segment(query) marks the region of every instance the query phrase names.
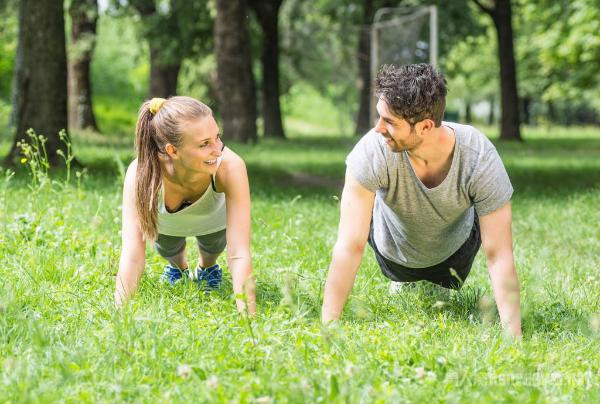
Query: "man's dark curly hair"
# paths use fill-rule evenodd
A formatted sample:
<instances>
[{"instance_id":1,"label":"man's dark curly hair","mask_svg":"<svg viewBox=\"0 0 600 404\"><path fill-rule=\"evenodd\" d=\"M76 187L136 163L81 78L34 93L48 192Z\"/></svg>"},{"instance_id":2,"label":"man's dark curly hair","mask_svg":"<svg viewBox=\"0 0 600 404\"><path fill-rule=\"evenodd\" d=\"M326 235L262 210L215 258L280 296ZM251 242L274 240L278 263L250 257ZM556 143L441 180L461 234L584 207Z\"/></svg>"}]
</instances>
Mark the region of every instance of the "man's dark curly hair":
<instances>
[{"instance_id":1,"label":"man's dark curly hair","mask_svg":"<svg viewBox=\"0 0 600 404\"><path fill-rule=\"evenodd\" d=\"M411 126L425 119L432 119L438 128L441 124L445 108L445 99L447 92L447 83L442 73L428 63L404 65L397 67L390 65L384 65L380 70L375 80L375 95L386 102L391 111L398 117L407 121Z\"/></svg>"}]
</instances>

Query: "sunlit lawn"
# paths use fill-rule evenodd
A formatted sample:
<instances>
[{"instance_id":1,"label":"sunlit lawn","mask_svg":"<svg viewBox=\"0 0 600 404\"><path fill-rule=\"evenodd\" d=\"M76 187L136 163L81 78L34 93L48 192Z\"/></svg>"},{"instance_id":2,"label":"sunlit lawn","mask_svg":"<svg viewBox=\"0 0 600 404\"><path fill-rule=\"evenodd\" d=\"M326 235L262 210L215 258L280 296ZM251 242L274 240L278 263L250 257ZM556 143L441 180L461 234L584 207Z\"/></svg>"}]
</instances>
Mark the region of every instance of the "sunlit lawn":
<instances>
[{"instance_id":1,"label":"sunlit lawn","mask_svg":"<svg viewBox=\"0 0 600 404\"><path fill-rule=\"evenodd\" d=\"M60 180L41 188L32 185L24 172L9 181L0 178L0 273L4 279L0 291L0 397L8 401L181 401L296 402L433 400L468 401L600 401L600 130L547 128L525 131L525 144L497 144L515 187L513 202L515 256L522 285L524 340L519 345L504 337L490 301L491 294L484 259L480 254L463 291L447 296L433 288L419 287L391 296L370 250L366 254L342 322L326 329L318 321L324 281L337 229L339 187L344 171L344 157L357 139L330 137L298 138L285 143L265 141L254 147L229 144L246 159L251 177L254 266L258 285L258 317L251 323L236 314L228 274L222 291L205 297L192 283L167 288L158 281L164 262L148 248L146 272L136 299L123 311L113 309L112 295L120 245L121 164L127 164L132 155L131 139L107 140L88 134L75 137L75 150L88 172L65 186Z\"/></svg>"}]
</instances>

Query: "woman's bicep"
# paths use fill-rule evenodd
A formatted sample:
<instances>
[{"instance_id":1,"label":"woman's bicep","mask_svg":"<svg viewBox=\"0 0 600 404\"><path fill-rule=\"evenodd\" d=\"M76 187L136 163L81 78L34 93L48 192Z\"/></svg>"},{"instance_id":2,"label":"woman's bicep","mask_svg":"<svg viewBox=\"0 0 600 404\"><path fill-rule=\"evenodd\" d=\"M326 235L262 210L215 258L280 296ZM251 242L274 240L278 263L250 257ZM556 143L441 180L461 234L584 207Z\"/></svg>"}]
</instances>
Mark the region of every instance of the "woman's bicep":
<instances>
[{"instance_id":1,"label":"woman's bicep","mask_svg":"<svg viewBox=\"0 0 600 404\"><path fill-rule=\"evenodd\" d=\"M235 162L235 167L231 167L225 180L225 189L227 208L227 241L230 250L249 249L250 239L250 214L251 208L249 184L246 168L244 162L238 157L239 161Z\"/></svg>"},{"instance_id":2,"label":"woman's bicep","mask_svg":"<svg viewBox=\"0 0 600 404\"><path fill-rule=\"evenodd\" d=\"M122 216L122 234L123 248L132 245L144 244L143 235L141 231L135 204L135 186L136 162L134 161L128 168L123 187Z\"/></svg>"}]
</instances>

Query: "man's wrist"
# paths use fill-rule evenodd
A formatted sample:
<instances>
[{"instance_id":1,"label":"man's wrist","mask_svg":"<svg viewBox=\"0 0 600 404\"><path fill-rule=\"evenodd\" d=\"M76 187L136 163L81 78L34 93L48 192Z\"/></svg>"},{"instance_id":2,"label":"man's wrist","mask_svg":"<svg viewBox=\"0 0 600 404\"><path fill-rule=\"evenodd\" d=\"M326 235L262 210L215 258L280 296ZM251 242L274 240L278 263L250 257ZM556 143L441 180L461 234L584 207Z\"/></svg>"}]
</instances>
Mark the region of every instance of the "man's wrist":
<instances>
[{"instance_id":1,"label":"man's wrist","mask_svg":"<svg viewBox=\"0 0 600 404\"><path fill-rule=\"evenodd\" d=\"M341 315L341 311L328 309L328 308L324 306L322 310L322 322L324 323L328 323L339 319Z\"/></svg>"}]
</instances>

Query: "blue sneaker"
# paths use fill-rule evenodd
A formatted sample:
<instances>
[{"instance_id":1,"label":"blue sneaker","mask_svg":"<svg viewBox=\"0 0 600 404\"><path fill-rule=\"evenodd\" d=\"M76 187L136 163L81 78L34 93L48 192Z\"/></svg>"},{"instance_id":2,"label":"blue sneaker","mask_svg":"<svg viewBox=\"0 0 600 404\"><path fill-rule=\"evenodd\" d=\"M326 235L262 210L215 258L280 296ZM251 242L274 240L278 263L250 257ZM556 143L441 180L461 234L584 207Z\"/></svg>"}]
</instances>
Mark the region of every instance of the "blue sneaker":
<instances>
[{"instance_id":1,"label":"blue sneaker","mask_svg":"<svg viewBox=\"0 0 600 404\"><path fill-rule=\"evenodd\" d=\"M188 277L189 272L187 269L183 270L183 271L176 267L172 266L169 264L165 266L162 276L161 274L161 281L166 282L171 285L173 285L177 283L183 279Z\"/></svg>"},{"instance_id":2,"label":"blue sneaker","mask_svg":"<svg viewBox=\"0 0 600 404\"><path fill-rule=\"evenodd\" d=\"M205 290L208 291L215 290L220 288L222 283L222 270L218 263L212 266L205 269L198 267L195 271L195 280L199 285L203 282L205 282Z\"/></svg>"}]
</instances>

